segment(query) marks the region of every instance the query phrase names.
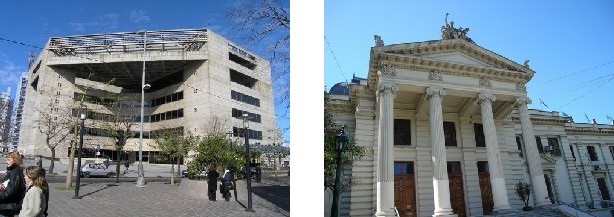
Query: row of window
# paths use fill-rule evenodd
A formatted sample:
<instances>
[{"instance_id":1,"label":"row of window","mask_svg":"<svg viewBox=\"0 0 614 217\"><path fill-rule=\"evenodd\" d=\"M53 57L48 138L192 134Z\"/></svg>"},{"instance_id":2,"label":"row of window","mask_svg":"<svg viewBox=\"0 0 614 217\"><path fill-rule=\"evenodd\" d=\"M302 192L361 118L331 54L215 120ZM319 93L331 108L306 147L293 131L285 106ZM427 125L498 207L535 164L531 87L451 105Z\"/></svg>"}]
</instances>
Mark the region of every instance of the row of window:
<instances>
[{"instance_id":1,"label":"row of window","mask_svg":"<svg viewBox=\"0 0 614 217\"><path fill-rule=\"evenodd\" d=\"M233 108L232 109L232 117L238 118L242 118L243 114L248 114L249 117L251 117L250 121L258 123L261 123L261 115L253 113L252 113L245 111Z\"/></svg>"},{"instance_id":2,"label":"row of window","mask_svg":"<svg viewBox=\"0 0 614 217\"><path fill-rule=\"evenodd\" d=\"M231 91L231 98L234 100L246 103L252 105L256 105L254 106L260 107L260 101L259 99L242 93L232 90Z\"/></svg>"},{"instance_id":3,"label":"row of window","mask_svg":"<svg viewBox=\"0 0 614 217\"><path fill-rule=\"evenodd\" d=\"M84 102L88 102L88 103L101 105L108 106L113 106L117 105L116 100L102 97L87 95L75 92L74 95L74 101L80 101L82 96L84 97ZM183 91L175 93L154 99L155 100L145 101L144 107L155 107L164 104L177 101L183 99ZM140 107L140 101L120 101L119 106L122 107Z\"/></svg>"},{"instance_id":4,"label":"row of window","mask_svg":"<svg viewBox=\"0 0 614 217\"><path fill-rule=\"evenodd\" d=\"M409 161L395 161L394 164L394 174L397 175L401 175L414 174L415 170L413 162ZM448 162L447 163L447 170L449 174L455 174L462 173L461 170L461 165L459 161L450 161ZM487 173L489 172L488 163L487 161L478 161L477 164L478 172L481 173Z\"/></svg>"},{"instance_id":5,"label":"row of window","mask_svg":"<svg viewBox=\"0 0 614 217\"><path fill-rule=\"evenodd\" d=\"M177 101L183 99L183 91L181 91L176 93L175 93L154 99L150 101L150 106L153 107L154 107L168 103Z\"/></svg>"},{"instance_id":6,"label":"row of window","mask_svg":"<svg viewBox=\"0 0 614 217\"><path fill-rule=\"evenodd\" d=\"M151 131L143 131L143 138L146 139L154 139L158 136L164 135L163 134L167 131L169 131L176 135L181 136L185 135L184 134L184 128L182 127L176 127L178 128L163 129ZM92 128L85 127L85 130L84 134L86 135L93 136L108 137L112 137L124 132L118 132L114 134L112 131L108 129ZM139 134L138 130L133 132L132 131L128 138L139 138Z\"/></svg>"},{"instance_id":7,"label":"row of window","mask_svg":"<svg viewBox=\"0 0 614 217\"><path fill-rule=\"evenodd\" d=\"M262 140L262 132L249 129L247 129L244 133L244 128L233 127L233 136L236 137L243 137L247 136L249 139L253 139Z\"/></svg>"},{"instance_id":8,"label":"row of window","mask_svg":"<svg viewBox=\"0 0 614 217\"><path fill-rule=\"evenodd\" d=\"M184 116L183 111L183 109L180 109L176 110L168 111L156 114L152 114L150 120L152 123L161 121L175 119L180 118Z\"/></svg>"},{"instance_id":9,"label":"row of window","mask_svg":"<svg viewBox=\"0 0 614 217\"><path fill-rule=\"evenodd\" d=\"M400 145L411 146L411 121L406 119L394 119L394 145ZM457 146L456 137L456 132L454 122L449 122L443 121L444 132L445 142L445 146ZM483 131L482 134L483 136Z\"/></svg>"}]
</instances>

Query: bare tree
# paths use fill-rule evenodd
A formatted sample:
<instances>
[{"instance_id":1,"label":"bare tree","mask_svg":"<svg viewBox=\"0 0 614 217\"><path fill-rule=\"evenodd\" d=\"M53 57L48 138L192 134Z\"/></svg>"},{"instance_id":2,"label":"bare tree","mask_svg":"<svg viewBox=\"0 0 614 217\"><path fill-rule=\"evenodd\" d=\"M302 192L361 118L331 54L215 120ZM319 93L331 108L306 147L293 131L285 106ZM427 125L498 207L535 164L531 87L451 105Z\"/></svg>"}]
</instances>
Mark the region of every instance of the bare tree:
<instances>
[{"instance_id":1,"label":"bare tree","mask_svg":"<svg viewBox=\"0 0 614 217\"><path fill-rule=\"evenodd\" d=\"M236 24L235 28L245 35L247 42L251 45L264 45L267 53L269 54L271 65L273 81L277 87L275 93L277 93L276 99L277 103L282 104L289 108L290 93L289 82L289 67L290 51L289 47L290 37L290 25L289 0L267 0L247 1L239 1L235 6L227 12L227 16ZM287 112L284 117L288 115Z\"/></svg>"},{"instance_id":2,"label":"bare tree","mask_svg":"<svg viewBox=\"0 0 614 217\"><path fill-rule=\"evenodd\" d=\"M206 121L204 125L204 131L205 135L210 136L214 136L218 135L225 136L230 125L230 121L228 117L222 117L215 115L214 116L210 116Z\"/></svg>"},{"instance_id":3,"label":"bare tree","mask_svg":"<svg viewBox=\"0 0 614 217\"><path fill-rule=\"evenodd\" d=\"M101 97L103 102L101 102L112 114L98 114L96 118L102 120L99 123L103 129L107 131L107 134L115 139L113 146L117 154L116 171L116 182L119 182L121 152L125 149L126 142L132 135L133 127L137 126L137 122L140 122L140 115L136 115L140 107L140 103L120 96L120 93L107 93L105 97ZM109 82L112 83L113 80Z\"/></svg>"},{"instance_id":4,"label":"bare tree","mask_svg":"<svg viewBox=\"0 0 614 217\"><path fill-rule=\"evenodd\" d=\"M56 153L56 148L60 145L65 142L70 134L70 130L74 125L72 124L71 115L72 112L70 107L67 107L60 103L59 96L51 94L51 95L55 96L48 99L48 101L36 109L39 115L37 122L39 132L43 134L45 143L51 152L51 162L49 166L48 173L53 173Z\"/></svg>"}]
</instances>

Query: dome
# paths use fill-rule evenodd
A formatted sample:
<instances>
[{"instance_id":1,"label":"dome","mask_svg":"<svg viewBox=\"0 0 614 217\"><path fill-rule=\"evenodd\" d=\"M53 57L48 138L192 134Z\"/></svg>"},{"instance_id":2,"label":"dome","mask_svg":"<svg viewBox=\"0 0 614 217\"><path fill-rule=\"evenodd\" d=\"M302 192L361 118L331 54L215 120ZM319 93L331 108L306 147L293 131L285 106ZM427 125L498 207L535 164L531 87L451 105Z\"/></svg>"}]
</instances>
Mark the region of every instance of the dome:
<instances>
[{"instance_id":1,"label":"dome","mask_svg":"<svg viewBox=\"0 0 614 217\"><path fill-rule=\"evenodd\" d=\"M341 82L336 84L330 89L329 93L331 94L340 95L347 95L349 94L349 90L347 82Z\"/></svg>"}]
</instances>

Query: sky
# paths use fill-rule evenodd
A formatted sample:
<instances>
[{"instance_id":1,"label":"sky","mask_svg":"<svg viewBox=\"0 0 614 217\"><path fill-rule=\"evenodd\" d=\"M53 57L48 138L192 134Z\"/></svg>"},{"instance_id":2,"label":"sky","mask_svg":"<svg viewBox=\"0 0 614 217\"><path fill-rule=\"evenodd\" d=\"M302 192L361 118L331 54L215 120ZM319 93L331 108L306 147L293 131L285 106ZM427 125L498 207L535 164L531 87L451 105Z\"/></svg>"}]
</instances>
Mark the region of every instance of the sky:
<instances>
[{"instance_id":1,"label":"sky","mask_svg":"<svg viewBox=\"0 0 614 217\"><path fill-rule=\"evenodd\" d=\"M601 124L612 124L608 117L614 117L614 102L611 95L614 91L614 1L491 1L422 1L324 1L324 87L327 91L336 83L351 80L353 75L363 78L367 77L370 49L374 44L374 35L380 35L385 45L416 42L441 39L441 26L445 24L445 14L449 13L448 21L454 21L455 27L469 28L468 36L480 46L522 65L528 58L530 67L536 73L527 86L528 96L533 100L529 108L551 111L557 111L572 116L574 121L586 123L588 118L594 119Z\"/></svg>"},{"instance_id":2,"label":"sky","mask_svg":"<svg viewBox=\"0 0 614 217\"><path fill-rule=\"evenodd\" d=\"M121 32L135 32L142 29L149 30L162 30L208 28L256 54L268 60L270 53L266 51L266 39L255 45L247 43L244 37L236 33L234 25L225 14L228 9L234 6L235 2L210 0L206 1L192 0L170 5L167 1L137 1L64 1L60 2L42 1L11 1L4 3L0 9L0 38L8 39L26 44L22 45L0 39L0 92L6 91L7 87L11 87L12 91L11 95L14 99L19 76L28 68L28 53L33 50L37 55L41 50L34 47L43 47L50 37ZM289 128L283 134L285 140L290 140L288 105L276 104L276 110L278 126L283 129Z\"/></svg>"}]
</instances>

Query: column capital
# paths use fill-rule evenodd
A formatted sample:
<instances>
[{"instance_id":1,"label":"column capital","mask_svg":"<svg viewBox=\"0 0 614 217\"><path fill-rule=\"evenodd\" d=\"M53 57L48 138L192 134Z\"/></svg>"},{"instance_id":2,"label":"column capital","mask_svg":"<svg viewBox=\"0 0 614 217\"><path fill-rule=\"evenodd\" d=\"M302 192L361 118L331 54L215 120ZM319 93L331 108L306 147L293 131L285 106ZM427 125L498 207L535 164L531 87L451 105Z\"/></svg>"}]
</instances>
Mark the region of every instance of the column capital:
<instances>
[{"instance_id":1,"label":"column capital","mask_svg":"<svg viewBox=\"0 0 614 217\"><path fill-rule=\"evenodd\" d=\"M516 102L515 102L517 106L520 105L526 104L530 104L533 102L526 96L519 96L516 100Z\"/></svg>"},{"instance_id":2,"label":"column capital","mask_svg":"<svg viewBox=\"0 0 614 217\"><path fill-rule=\"evenodd\" d=\"M496 101L496 98L492 92L489 92L483 91L478 94L478 98L476 102L479 104L481 104L486 101L493 102L491 101Z\"/></svg>"},{"instance_id":3,"label":"column capital","mask_svg":"<svg viewBox=\"0 0 614 217\"><path fill-rule=\"evenodd\" d=\"M377 86L377 90L378 94L384 93L388 93L395 94L397 90L398 92L399 87L397 83L396 82L388 81L380 81Z\"/></svg>"},{"instance_id":4,"label":"column capital","mask_svg":"<svg viewBox=\"0 0 614 217\"><path fill-rule=\"evenodd\" d=\"M427 97L430 98L436 95L439 97L446 95L446 91L442 88L444 87L436 86L429 86L426 90Z\"/></svg>"}]
</instances>

